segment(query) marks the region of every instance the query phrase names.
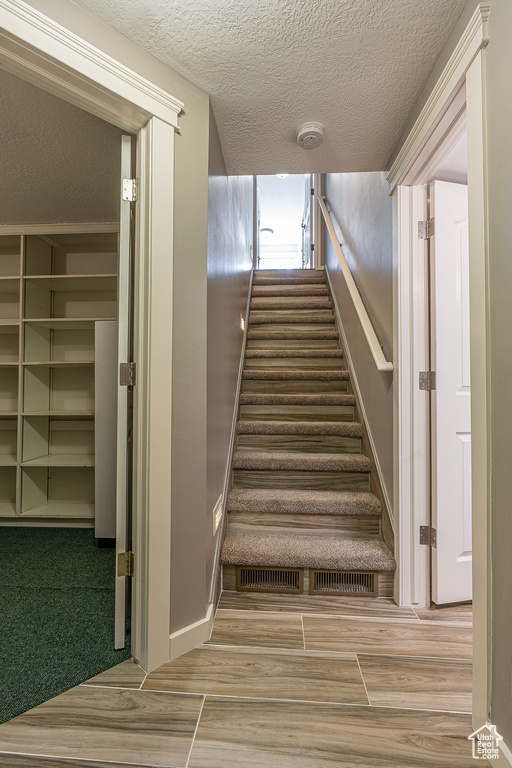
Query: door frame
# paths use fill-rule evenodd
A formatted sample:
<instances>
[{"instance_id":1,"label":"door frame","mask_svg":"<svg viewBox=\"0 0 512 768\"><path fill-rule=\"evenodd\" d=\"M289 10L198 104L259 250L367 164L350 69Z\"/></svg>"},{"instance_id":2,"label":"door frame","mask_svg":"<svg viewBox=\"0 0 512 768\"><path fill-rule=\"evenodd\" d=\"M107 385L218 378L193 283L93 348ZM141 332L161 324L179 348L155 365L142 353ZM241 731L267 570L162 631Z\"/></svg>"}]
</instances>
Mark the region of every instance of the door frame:
<instances>
[{"instance_id":1,"label":"door frame","mask_svg":"<svg viewBox=\"0 0 512 768\"><path fill-rule=\"evenodd\" d=\"M169 660L171 491L169 468L171 464L171 411L172 309L173 243L174 161L174 137L183 103L21 0L0 0L2 27L0 34L0 63L6 70L114 125L137 135L137 172L139 192L136 208L134 340L134 357L137 367L137 380L134 392L134 452L133 547L135 559L132 624L132 654L148 672Z\"/></svg>"},{"instance_id":2,"label":"door frame","mask_svg":"<svg viewBox=\"0 0 512 768\"><path fill-rule=\"evenodd\" d=\"M428 549L417 544L419 523L425 511L421 501L425 483L423 453L425 445L425 410L418 410L419 394L415 362L415 325L421 327L424 309L421 305L421 285L425 278L424 270L418 268L418 239L414 227L421 205L420 185L425 171L436 159L436 152L443 152L443 140L459 119L464 96L468 140L469 258L470 262L472 422L473 594L474 638L473 699L473 722L476 728L487 721L490 699L488 668L491 635L490 614L490 535L489 526L490 492L488 480L489 453L488 432L489 417L488 356L488 248L485 86L485 49L488 43L488 22L491 6L490 2L482 2L478 6L390 170L388 177L394 198L396 228L397 278L395 289L394 347L397 370L394 417L395 521L398 539L397 601L406 606L417 600L419 605L426 603L424 575Z\"/></svg>"}]
</instances>

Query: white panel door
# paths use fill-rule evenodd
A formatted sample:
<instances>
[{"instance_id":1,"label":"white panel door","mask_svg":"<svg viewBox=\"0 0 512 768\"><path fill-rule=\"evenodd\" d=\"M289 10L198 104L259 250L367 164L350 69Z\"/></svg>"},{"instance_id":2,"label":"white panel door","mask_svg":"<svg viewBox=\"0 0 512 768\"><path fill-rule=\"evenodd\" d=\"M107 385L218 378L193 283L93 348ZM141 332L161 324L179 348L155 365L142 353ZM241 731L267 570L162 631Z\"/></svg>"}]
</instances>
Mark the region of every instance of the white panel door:
<instances>
[{"instance_id":1,"label":"white panel door","mask_svg":"<svg viewBox=\"0 0 512 768\"><path fill-rule=\"evenodd\" d=\"M466 185L435 181L430 185L430 213L434 220L435 233L430 242L431 276L431 367L436 373L436 388L432 393L432 524L437 532L437 546L432 548L432 598L435 603L440 604L470 600L472 596L471 472L471 416L469 300L468 201Z\"/></svg>"},{"instance_id":2,"label":"white panel door","mask_svg":"<svg viewBox=\"0 0 512 768\"><path fill-rule=\"evenodd\" d=\"M117 403L117 460L116 483L116 561L121 553L129 552L131 545L131 496L130 492L131 480L131 452L129 448L129 439L131 419L131 388L120 385L118 372ZM118 343L117 366L132 361L131 340L131 323L132 303L131 299L132 279L131 207L133 203L120 199L120 230L118 286ZM126 613L128 589L127 576L121 576L116 570L115 603L115 649L123 648L125 644ZM120 198L123 178L132 179L132 161L131 136L122 135Z\"/></svg>"}]
</instances>

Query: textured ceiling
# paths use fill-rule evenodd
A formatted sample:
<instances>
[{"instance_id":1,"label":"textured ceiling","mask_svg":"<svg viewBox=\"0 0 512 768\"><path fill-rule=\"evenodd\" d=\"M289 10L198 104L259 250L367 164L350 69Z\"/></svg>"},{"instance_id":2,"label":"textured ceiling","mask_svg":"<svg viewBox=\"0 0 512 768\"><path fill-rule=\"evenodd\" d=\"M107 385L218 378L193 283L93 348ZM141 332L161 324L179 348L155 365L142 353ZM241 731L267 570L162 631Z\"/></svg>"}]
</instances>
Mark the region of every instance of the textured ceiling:
<instances>
[{"instance_id":1,"label":"textured ceiling","mask_svg":"<svg viewBox=\"0 0 512 768\"><path fill-rule=\"evenodd\" d=\"M228 173L242 174L286 172L363 171L383 170L411 109L466 2L461 0L348 0L187 0L75 0L79 5L211 94ZM295 144L296 130L304 121L317 120L326 126L324 144L316 150L303 150Z\"/></svg>"},{"instance_id":2,"label":"textured ceiling","mask_svg":"<svg viewBox=\"0 0 512 768\"><path fill-rule=\"evenodd\" d=\"M85 222L117 221L119 216L120 156L120 130L96 117L0 69L0 162L2 182L0 192L0 224Z\"/></svg>"}]
</instances>

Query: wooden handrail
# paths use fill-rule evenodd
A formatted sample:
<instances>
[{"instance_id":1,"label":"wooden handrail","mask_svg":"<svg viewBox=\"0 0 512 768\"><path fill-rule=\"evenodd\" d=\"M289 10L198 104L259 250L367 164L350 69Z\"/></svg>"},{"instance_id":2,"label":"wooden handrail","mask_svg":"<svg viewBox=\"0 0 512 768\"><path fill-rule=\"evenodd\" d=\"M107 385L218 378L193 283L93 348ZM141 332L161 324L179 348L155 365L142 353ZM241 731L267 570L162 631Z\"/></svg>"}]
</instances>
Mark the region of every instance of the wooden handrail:
<instances>
[{"instance_id":1,"label":"wooden handrail","mask_svg":"<svg viewBox=\"0 0 512 768\"><path fill-rule=\"evenodd\" d=\"M380 371L393 371L393 363L386 360L380 344L348 265L337 237L326 203L325 197L317 196L317 200L323 215L330 237L341 267L345 280L348 289L362 328L364 332L377 368Z\"/></svg>"}]
</instances>

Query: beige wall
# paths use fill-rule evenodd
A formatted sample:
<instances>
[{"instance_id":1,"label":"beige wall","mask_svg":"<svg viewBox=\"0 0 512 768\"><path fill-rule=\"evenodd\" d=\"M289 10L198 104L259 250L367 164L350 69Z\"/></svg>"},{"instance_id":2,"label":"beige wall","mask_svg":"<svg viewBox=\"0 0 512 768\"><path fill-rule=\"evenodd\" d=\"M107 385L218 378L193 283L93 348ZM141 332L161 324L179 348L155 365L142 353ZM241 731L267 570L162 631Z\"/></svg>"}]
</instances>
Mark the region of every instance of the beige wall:
<instances>
[{"instance_id":1,"label":"beige wall","mask_svg":"<svg viewBox=\"0 0 512 768\"><path fill-rule=\"evenodd\" d=\"M326 179L326 197L341 228L343 250L355 281L387 359L393 360L393 277L394 271L392 241L392 200L389 194L389 186L383 173L356 173L352 174L327 174ZM392 373L378 372L346 287L335 251L327 237L326 264L330 274L368 422L389 501L393 500L393 412Z\"/></svg>"},{"instance_id":2,"label":"beige wall","mask_svg":"<svg viewBox=\"0 0 512 768\"><path fill-rule=\"evenodd\" d=\"M512 749L512 513L510 471L512 452L512 400L511 396L512 358L512 306L511 301L512 273L510 215L510 202L512 198L512 108L510 88L510 76L512 72L512 3L508 0L493 0L490 22L490 42L486 51L487 68L488 192L490 275L489 295L490 317L490 377L491 463L489 467L489 479L491 483L492 609L492 668L491 717L509 749Z\"/></svg>"},{"instance_id":3,"label":"beige wall","mask_svg":"<svg viewBox=\"0 0 512 768\"><path fill-rule=\"evenodd\" d=\"M227 177L213 112L210 108L210 138L208 216L207 361L207 479L206 502L206 556L207 590L211 578L215 551L212 522L212 511L223 489L225 478L233 417L235 406L238 375L243 338L243 332L240 327L240 313L245 317L251 267L251 250L253 231L253 177Z\"/></svg>"},{"instance_id":4,"label":"beige wall","mask_svg":"<svg viewBox=\"0 0 512 768\"><path fill-rule=\"evenodd\" d=\"M0 70L1 107L0 112L0 166L2 170L2 183L0 213L0 224L91 222L118 221L120 204L119 197L121 142L122 130L35 86L4 70Z\"/></svg>"}]
</instances>

